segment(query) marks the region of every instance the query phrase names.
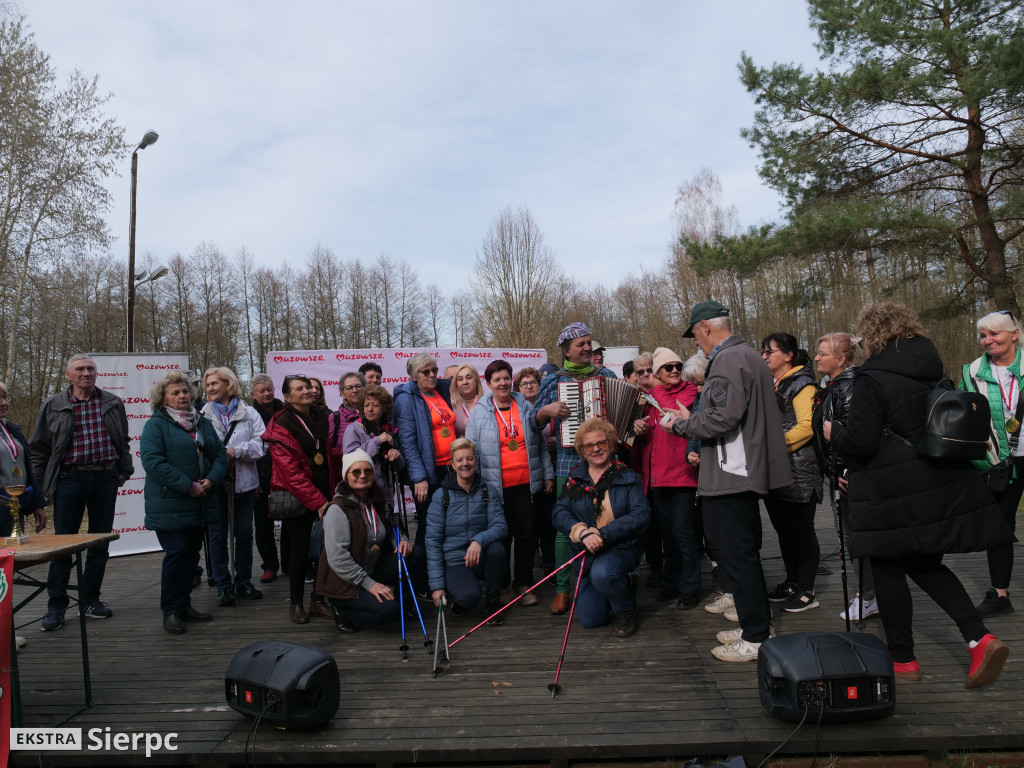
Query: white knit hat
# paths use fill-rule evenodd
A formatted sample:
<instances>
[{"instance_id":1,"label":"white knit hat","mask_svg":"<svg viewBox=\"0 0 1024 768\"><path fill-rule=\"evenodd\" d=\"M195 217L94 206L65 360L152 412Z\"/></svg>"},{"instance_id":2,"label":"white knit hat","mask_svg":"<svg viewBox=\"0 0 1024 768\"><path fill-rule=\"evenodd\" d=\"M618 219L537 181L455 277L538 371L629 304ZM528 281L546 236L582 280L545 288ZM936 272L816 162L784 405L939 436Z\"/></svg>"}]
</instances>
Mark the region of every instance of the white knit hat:
<instances>
[{"instance_id":1,"label":"white knit hat","mask_svg":"<svg viewBox=\"0 0 1024 768\"><path fill-rule=\"evenodd\" d=\"M682 363L681 359L676 353L669 349L664 347L658 347L653 354L653 367L655 376L664 365L674 363Z\"/></svg>"},{"instance_id":2,"label":"white knit hat","mask_svg":"<svg viewBox=\"0 0 1024 768\"><path fill-rule=\"evenodd\" d=\"M342 479L346 478L349 470L354 464L364 462L370 464L372 469L374 463L368 453L361 449L358 449L344 455L342 461Z\"/></svg>"}]
</instances>

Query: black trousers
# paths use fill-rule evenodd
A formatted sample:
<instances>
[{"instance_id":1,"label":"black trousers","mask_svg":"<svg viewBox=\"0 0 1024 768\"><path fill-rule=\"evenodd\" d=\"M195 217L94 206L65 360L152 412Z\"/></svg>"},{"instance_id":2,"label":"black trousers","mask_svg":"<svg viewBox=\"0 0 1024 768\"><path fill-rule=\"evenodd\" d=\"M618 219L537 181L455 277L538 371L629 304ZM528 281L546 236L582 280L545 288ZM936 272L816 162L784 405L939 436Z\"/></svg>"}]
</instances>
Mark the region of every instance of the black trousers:
<instances>
[{"instance_id":1,"label":"black trousers","mask_svg":"<svg viewBox=\"0 0 1024 768\"><path fill-rule=\"evenodd\" d=\"M870 558L874 581L877 601L890 652L894 661L904 663L914 660L913 619L913 603L907 580L908 576L954 620L966 643L979 640L988 632L961 582L942 562L942 555L916 554L895 558Z\"/></svg>"},{"instance_id":2,"label":"black trousers","mask_svg":"<svg viewBox=\"0 0 1024 768\"><path fill-rule=\"evenodd\" d=\"M288 575L290 590L290 602L295 603L302 603L304 599L306 571L306 564L310 562L309 553L311 534L316 512L311 510L307 510L304 514L300 516L283 520L283 529L288 532L290 552Z\"/></svg>"},{"instance_id":3,"label":"black trousers","mask_svg":"<svg viewBox=\"0 0 1024 768\"><path fill-rule=\"evenodd\" d=\"M1013 565L1013 543L1007 543L992 548L987 551L987 557L991 583L992 587L999 589L1009 589ZM1024 461L1016 460L1019 476L1010 483L1004 492L1000 494L993 494L998 504L1001 512L1011 531L1015 531L1017 511L1024 489Z\"/></svg>"},{"instance_id":4,"label":"black trousers","mask_svg":"<svg viewBox=\"0 0 1024 768\"><path fill-rule=\"evenodd\" d=\"M820 549L814 526L816 502L795 502L766 497L764 503L773 527L776 531L786 572L786 580L796 585L799 591L813 592L817 569L820 558Z\"/></svg>"},{"instance_id":5,"label":"black trousers","mask_svg":"<svg viewBox=\"0 0 1024 768\"><path fill-rule=\"evenodd\" d=\"M532 497L529 484L503 488L503 509L511 540L506 548L509 573L512 574L512 585L519 587L532 586L533 565L535 549L534 516ZM514 571L511 569L514 554Z\"/></svg>"},{"instance_id":6,"label":"black trousers","mask_svg":"<svg viewBox=\"0 0 1024 768\"><path fill-rule=\"evenodd\" d=\"M732 592L744 640L759 643L768 639L771 616L766 586L760 559L761 531L760 512L757 494L751 493L703 497L703 515L714 522L719 548L719 563L725 573L727 584Z\"/></svg>"},{"instance_id":7,"label":"black trousers","mask_svg":"<svg viewBox=\"0 0 1024 768\"><path fill-rule=\"evenodd\" d=\"M260 567L261 571L272 570L275 574L280 569L281 565L274 536L274 521L268 516L268 496L261 491L257 495L254 508L253 533L257 549L262 561Z\"/></svg>"}]
</instances>

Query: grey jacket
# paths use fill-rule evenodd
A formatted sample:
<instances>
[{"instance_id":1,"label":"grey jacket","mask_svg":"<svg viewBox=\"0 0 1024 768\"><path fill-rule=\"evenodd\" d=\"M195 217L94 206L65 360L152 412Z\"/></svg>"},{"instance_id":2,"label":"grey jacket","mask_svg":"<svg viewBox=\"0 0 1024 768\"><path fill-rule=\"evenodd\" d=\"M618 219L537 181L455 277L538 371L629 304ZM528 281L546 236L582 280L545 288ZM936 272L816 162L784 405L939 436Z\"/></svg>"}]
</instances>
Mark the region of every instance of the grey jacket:
<instances>
[{"instance_id":1,"label":"grey jacket","mask_svg":"<svg viewBox=\"0 0 1024 768\"><path fill-rule=\"evenodd\" d=\"M52 502L60 472L74 435L74 414L69 388L45 400L39 411L30 444L32 452L32 465L34 476L42 479L42 489L48 503ZM117 467L119 476L126 478L133 474L134 464L128 436L128 426L125 408L121 399L101 389L95 388L100 393L102 419L119 457Z\"/></svg>"},{"instance_id":2,"label":"grey jacket","mask_svg":"<svg viewBox=\"0 0 1024 768\"><path fill-rule=\"evenodd\" d=\"M699 412L691 413L689 420L676 422L672 430L680 436L701 441L698 495L719 496L751 492L764 496L772 489L786 486L793 481L780 414L775 399L772 377L762 358L738 335L733 335L722 342L710 358Z\"/></svg>"},{"instance_id":3,"label":"grey jacket","mask_svg":"<svg viewBox=\"0 0 1024 768\"><path fill-rule=\"evenodd\" d=\"M499 433L492 392L484 396L470 413L465 436L476 444L481 475L494 493L501 494L503 489ZM518 408L523 427L523 438L528 456L531 494L541 492L545 481L555 479L554 468L542 434L528 427L532 406L520 392L512 392L512 397Z\"/></svg>"}]
</instances>

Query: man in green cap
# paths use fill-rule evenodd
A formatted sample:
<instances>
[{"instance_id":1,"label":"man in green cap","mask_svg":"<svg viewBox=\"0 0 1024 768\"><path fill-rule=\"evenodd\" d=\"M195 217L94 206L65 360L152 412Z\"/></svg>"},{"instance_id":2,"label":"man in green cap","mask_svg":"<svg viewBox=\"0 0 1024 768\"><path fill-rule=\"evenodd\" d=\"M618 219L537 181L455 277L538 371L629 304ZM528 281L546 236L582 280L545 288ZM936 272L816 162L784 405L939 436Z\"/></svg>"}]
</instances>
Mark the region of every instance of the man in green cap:
<instances>
[{"instance_id":1,"label":"man in green cap","mask_svg":"<svg viewBox=\"0 0 1024 768\"><path fill-rule=\"evenodd\" d=\"M792 480L780 416L775 401L772 377L761 356L739 334L733 334L728 308L711 299L693 307L684 337L694 338L709 360L699 411L691 413L685 408L668 412L661 422L662 428L684 438L701 440L698 494L703 498L703 516L710 538L718 542L720 557L740 627L718 633L719 646L711 652L722 661L739 662L756 660L760 645L772 632L767 589L760 561L760 512L758 502L770 489L788 485ZM724 606L705 606L712 612L728 612Z\"/></svg>"}]
</instances>

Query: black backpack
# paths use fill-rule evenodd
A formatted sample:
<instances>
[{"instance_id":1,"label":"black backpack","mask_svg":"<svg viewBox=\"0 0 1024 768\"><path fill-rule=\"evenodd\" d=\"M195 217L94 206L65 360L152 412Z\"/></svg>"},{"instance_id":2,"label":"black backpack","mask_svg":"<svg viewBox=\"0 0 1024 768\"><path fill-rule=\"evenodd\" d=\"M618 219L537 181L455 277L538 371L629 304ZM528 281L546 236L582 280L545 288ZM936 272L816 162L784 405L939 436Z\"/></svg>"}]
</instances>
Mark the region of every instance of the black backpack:
<instances>
[{"instance_id":1,"label":"black backpack","mask_svg":"<svg viewBox=\"0 0 1024 768\"><path fill-rule=\"evenodd\" d=\"M914 448L919 456L935 459L981 460L985 458L988 448L990 432L990 412L987 399L981 393L958 390L947 376L936 383L929 394L924 432L916 445L888 429L886 431L898 440Z\"/></svg>"}]
</instances>

